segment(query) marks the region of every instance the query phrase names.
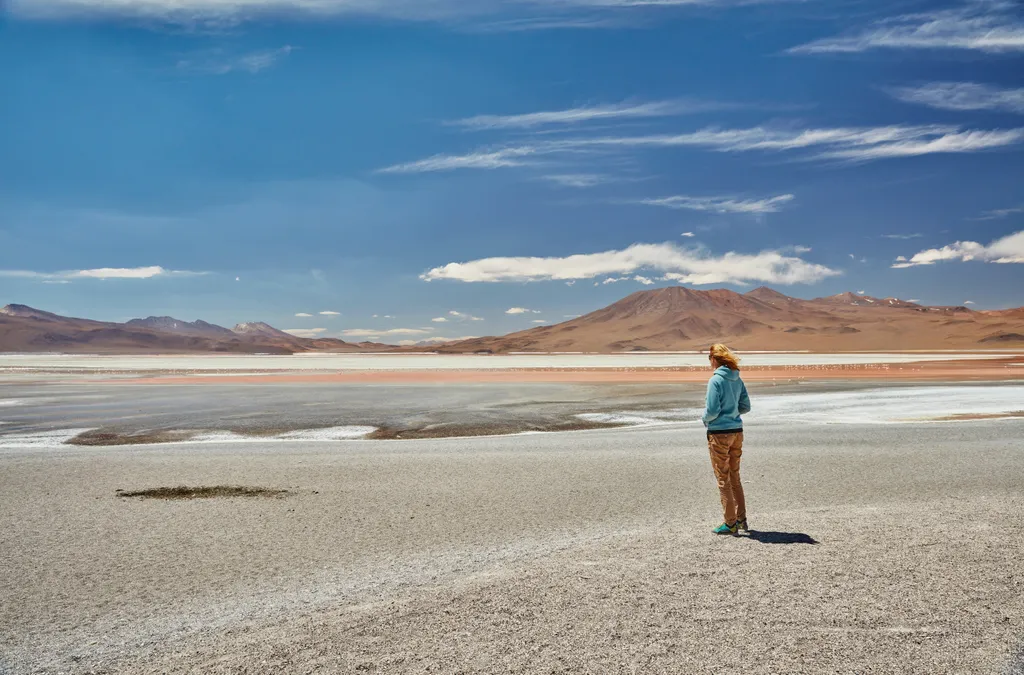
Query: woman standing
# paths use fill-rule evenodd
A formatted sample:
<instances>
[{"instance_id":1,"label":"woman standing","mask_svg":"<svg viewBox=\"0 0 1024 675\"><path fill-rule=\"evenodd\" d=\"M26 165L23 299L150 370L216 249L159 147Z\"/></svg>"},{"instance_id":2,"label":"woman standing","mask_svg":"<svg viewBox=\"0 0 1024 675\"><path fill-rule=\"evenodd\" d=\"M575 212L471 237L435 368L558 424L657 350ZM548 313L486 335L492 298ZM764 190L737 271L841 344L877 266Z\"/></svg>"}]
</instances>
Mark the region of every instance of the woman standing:
<instances>
[{"instance_id":1,"label":"woman standing","mask_svg":"<svg viewBox=\"0 0 1024 675\"><path fill-rule=\"evenodd\" d=\"M707 436L712 464L719 488L725 521L713 531L717 534L736 534L739 530L748 531L745 502L740 476L740 460L742 452L743 434L741 415L750 411L750 401L744 384L739 374L738 358L723 344L715 344L710 348L709 359L714 373L708 383L705 412L701 418L707 430Z\"/></svg>"}]
</instances>

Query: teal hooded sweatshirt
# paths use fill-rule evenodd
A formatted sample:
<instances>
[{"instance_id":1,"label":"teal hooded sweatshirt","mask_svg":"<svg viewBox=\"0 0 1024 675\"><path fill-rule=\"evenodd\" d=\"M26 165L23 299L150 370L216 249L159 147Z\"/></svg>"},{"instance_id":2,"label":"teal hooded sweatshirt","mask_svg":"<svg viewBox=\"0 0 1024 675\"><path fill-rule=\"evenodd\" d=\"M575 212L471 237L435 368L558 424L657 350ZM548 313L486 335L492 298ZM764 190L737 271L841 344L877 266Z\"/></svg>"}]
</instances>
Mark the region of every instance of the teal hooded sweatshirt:
<instances>
[{"instance_id":1,"label":"teal hooded sweatshirt","mask_svg":"<svg viewBox=\"0 0 1024 675\"><path fill-rule=\"evenodd\" d=\"M706 399L706 407L702 420L709 432L742 431L741 415L749 412L751 408L747 391L738 371L730 369L726 366L721 366L715 370L708 384Z\"/></svg>"}]
</instances>

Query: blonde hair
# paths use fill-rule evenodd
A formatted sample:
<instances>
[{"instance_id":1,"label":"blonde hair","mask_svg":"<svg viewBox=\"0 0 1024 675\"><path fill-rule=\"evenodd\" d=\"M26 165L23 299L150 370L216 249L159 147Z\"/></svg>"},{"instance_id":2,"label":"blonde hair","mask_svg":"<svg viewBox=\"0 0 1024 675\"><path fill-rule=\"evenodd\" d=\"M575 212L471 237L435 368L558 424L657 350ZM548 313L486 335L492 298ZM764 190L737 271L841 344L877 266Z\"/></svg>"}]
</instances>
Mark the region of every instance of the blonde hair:
<instances>
[{"instance_id":1,"label":"blonde hair","mask_svg":"<svg viewBox=\"0 0 1024 675\"><path fill-rule=\"evenodd\" d=\"M739 358L726 346L720 343L716 343L711 346L709 354L721 365L724 365L733 370L739 370Z\"/></svg>"}]
</instances>

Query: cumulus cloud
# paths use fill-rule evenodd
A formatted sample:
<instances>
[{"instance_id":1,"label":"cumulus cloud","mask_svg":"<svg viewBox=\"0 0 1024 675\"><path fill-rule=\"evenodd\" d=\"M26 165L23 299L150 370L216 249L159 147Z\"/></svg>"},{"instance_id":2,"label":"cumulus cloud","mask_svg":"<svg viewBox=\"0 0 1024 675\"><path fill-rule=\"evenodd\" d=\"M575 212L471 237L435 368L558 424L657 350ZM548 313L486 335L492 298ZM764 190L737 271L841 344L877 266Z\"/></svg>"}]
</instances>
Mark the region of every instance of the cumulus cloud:
<instances>
[{"instance_id":1,"label":"cumulus cloud","mask_svg":"<svg viewBox=\"0 0 1024 675\"><path fill-rule=\"evenodd\" d=\"M466 313L458 312L460 311L451 310L448 314L460 320L465 321L483 321L483 318L474 316Z\"/></svg>"},{"instance_id":2,"label":"cumulus cloud","mask_svg":"<svg viewBox=\"0 0 1024 675\"><path fill-rule=\"evenodd\" d=\"M327 328L310 328L308 329L284 329L285 332L300 338L314 338L327 331Z\"/></svg>"},{"instance_id":3,"label":"cumulus cloud","mask_svg":"<svg viewBox=\"0 0 1024 675\"><path fill-rule=\"evenodd\" d=\"M147 279L171 277L203 276L210 273L178 270L168 270L158 266L149 266L147 267L125 268L101 268L53 272L41 272L22 270L0 270L0 277L34 278L43 279L73 279L77 278L90 279Z\"/></svg>"},{"instance_id":4,"label":"cumulus cloud","mask_svg":"<svg viewBox=\"0 0 1024 675\"><path fill-rule=\"evenodd\" d=\"M599 136L541 140L521 145L473 150L467 154L439 155L378 170L384 173L413 173L470 169L493 169L524 166L527 156L536 160L546 156L588 152L612 152L636 149L694 147L720 152L805 152L809 159L834 159L861 161L942 153L968 153L1013 145L1024 141L1024 128L988 130L965 129L950 125L892 125L881 127L816 128L801 129L760 127L741 129L724 129L708 128L689 133L624 136Z\"/></svg>"},{"instance_id":5,"label":"cumulus cloud","mask_svg":"<svg viewBox=\"0 0 1024 675\"><path fill-rule=\"evenodd\" d=\"M951 261L977 261L1004 264L1024 263L1024 231L1019 231L996 240L987 245L971 241L958 241L943 247L924 250L907 259L901 256L891 267L899 269Z\"/></svg>"},{"instance_id":6,"label":"cumulus cloud","mask_svg":"<svg viewBox=\"0 0 1024 675\"><path fill-rule=\"evenodd\" d=\"M534 310L520 307L513 307L509 309L504 313L512 315L530 313L542 313L538 310Z\"/></svg>"},{"instance_id":7,"label":"cumulus cloud","mask_svg":"<svg viewBox=\"0 0 1024 675\"><path fill-rule=\"evenodd\" d=\"M307 313L300 313L295 313L295 317L308 318L310 318L314 315Z\"/></svg>"},{"instance_id":8,"label":"cumulus cloud","mask_svg":"<svg viewBox=\"0 0 1024 675\"><path fill-rule=\"evenodd\" d=\"M466 282L501 282L579 279L591 279L601 276L626 276L649 270L665 273L663 278L698 285L720 283L744 284L753 282L782 284L811 283L841 273L836 270L773 250L766 250L755 254L727 253L716 256L701 248L682 248L670 243L657 244L635 244L625 249L572 255L564 257L499 257L449 264L431 269L420 277L427 281L448 279Z\"/></svg>"},{"instance_id":9,"label":"cumulus cloud","mask_svg":"<svg viewBox=\"0 0 1024 675\"><path fill-rule=\"evenodd\" d=\"M957 49L990 52L1011 52L1024 50L1024 25L1016 8L1016 3L997 0L976 0L955 8L897 16L877 22L865 30L845 36L822 39L789 49L788 53L801 54L842 53L861 52L876 49Z\"/></svg>"},{"instance_id":10,"label":"cumulus cloud","mask_svg":"<svg viewBox=\"0 0 1024 675\"><path fill-rule=\"evenodd\" d=\"M319 314L325 316L339 316L342 314L339 312L328 310L324 310L326 311L320 311Z\"/></svg>"},{"instance_id":11,"label":"cumulus cloud","mask_svg":"<svg viewBox=\"0 0 1024 675\"><path fill-rule=\"evenodd\" d=\"M683 210L690 210L723 214L730 213L752 213L756 214L778 212L780 207L794 199L794 194L785 194L765 199L744 199L728 196L697 197L680 195L660 198L639 199L639 203L643 204Z\"/></svg>"},{"instance_id":12,"label":"cumulus cloud","mask_svg":"<svg viewBox=\"0 0 1024 675\"><path fill-rule=\"evenodd\" d=\"M652 279L642 276L638 275L633 277L633 280L644 285L651 285L655 283Z\"/></svg>"},{"instance_id":13,"label":"cumulus cloud","mask_svg":"<svg viewBox=\"0 0 1024 675\"><path fill-rule=\"evenodd\" d=\"M447 322L448 320L447 318L443 317L437 317L431 319L432 322L439 323Z\"/></svg>"},{"instance_id":14,"label":"cumulus cloud","mask_svg":"<svg viewBox=\"0 0 1024 675\"><path fill-rule=\"evenodd\" d=\"M919 104L940 109L960 111L988 110L1018 113L1024 113L1024 88L1002 88L989 85L970 82L933 82L917 86L892 88L888 91L897 99L905 102Z\"/></svg>"}]
</instances>

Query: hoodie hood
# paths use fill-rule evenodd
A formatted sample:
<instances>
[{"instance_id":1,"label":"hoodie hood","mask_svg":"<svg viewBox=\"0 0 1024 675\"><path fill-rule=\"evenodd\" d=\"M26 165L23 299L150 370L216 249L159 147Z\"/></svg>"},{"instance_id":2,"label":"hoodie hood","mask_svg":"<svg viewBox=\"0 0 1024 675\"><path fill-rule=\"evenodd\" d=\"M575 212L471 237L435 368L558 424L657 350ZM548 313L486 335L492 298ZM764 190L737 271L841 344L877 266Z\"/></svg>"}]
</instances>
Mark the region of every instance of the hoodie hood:
<instances>
[{"instance_id":1,"label":"hoodie hood","mask_svg":"<svg viewBox=\"0 0 1024 675\"><path fill-rule=\"evenodd\" d=\"M721 366L715 370L715 375L720 375L724 378L731 381L735 381L739 379L739 371L730 369L726 366Z\"/></svg>"}]
</instances>

